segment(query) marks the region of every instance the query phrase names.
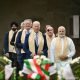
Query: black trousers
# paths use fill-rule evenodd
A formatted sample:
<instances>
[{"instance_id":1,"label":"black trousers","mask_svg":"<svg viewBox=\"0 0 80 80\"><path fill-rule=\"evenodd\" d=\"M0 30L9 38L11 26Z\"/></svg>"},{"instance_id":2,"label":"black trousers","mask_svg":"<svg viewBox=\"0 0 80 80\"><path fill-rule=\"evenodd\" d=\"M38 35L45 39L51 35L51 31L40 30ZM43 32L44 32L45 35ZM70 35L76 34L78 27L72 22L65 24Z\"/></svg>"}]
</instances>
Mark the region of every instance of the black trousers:
<instances>
[{"instance_id":1,"label":"black trousers","mask_svg":"<svg viewBox=\"0 0 80 80\"><path fill-rule=\"evenodd\" d=\"M12 52L9 52L9 58L12 62L12 67L16 67L16 79L19 74L20 66L17 59L17 54Z\"/></svg>"},{"instance_id":2,"label":"black trousers","mask_svg":"<svg viewBox=\"0 0 80 80\"><path fill-rule=\"evenodd\" d=\"M12 67L16 67L17 65L17 54L12 52L9 52L9 58L12 62Z\"/></svg>"}]
</instances>

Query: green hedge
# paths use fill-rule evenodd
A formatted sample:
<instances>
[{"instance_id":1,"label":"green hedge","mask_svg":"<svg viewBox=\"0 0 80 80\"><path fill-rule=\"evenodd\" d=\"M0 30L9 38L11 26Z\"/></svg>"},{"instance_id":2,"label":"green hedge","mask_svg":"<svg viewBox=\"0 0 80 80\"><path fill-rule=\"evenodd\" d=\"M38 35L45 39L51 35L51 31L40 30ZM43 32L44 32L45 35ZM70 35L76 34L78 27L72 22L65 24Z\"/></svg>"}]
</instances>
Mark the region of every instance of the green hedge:
<instances>
[{"instance_id":1,"label":"green hedge","mask_svg":"<svg viewBox=\"0 0 80 80\"><path fill-rule=\"evenodd\" d=\"M4 57L0 57L0 80L5 80L5 74L4 69L6 64L8 64L8 62L7 62L2 58Z\"/></svg>"},{"instance_id":2,"label":"green hedge","mask_svg":"<svg viewBox=\"0 0 80 80\"><path fill-rule=\"evenodd\" d=\"M72 71L76 79L77 80L79 80L80 78L80 63L73 63L75 64L71 64Z\"/></svg>"},{"instance_id":3,"label":"green hedge","mask_svg":"<svg viewBox=\"0 0 80 80\"><path fill-rule=\"evenodd\" d=\"M1 71L0 72L0 80L5 80L4 70L3 70Z\"/></svg>"}]
</instances>

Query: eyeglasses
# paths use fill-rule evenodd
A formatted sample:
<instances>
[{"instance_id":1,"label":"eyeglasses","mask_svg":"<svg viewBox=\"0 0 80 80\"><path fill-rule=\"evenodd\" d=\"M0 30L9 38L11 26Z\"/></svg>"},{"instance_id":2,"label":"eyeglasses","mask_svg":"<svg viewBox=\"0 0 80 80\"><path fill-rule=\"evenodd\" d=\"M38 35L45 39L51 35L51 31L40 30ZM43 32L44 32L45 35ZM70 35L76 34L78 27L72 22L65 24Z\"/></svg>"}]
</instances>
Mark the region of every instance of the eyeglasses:
<instances>
[{"instance_id":1,"label":"eyeglasses","mask_svg":"<svg viewBox=\"0 0 80 80\"><path fill-rule=\"evenodd\" d=\"M53 30L47 29L48 32L51 31Z\"/></svg>"}]
</instances>

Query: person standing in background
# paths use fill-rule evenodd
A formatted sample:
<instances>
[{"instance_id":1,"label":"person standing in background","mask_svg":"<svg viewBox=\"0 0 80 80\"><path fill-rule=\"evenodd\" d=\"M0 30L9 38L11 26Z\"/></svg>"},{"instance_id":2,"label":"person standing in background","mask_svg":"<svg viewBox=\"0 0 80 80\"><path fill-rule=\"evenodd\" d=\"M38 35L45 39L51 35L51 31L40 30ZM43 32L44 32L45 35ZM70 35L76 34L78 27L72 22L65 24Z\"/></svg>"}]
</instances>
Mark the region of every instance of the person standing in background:
<instances>
[{"instance_id":1,"label":"person standing in background","mask_svg":"<svg viewBox=\"0 0 80 80\"><path fill-rule=\"evenodd\" d=\"M11 25L11 30L6 33L4 37L4 52L7 57L12 61L12 67L16 66L16 61L17 57L16 53L12 52L14 51L14 45L13 47L10 43L12 39L14 33L17 31L18 27L18 23L14 22L12 22Z\"/></svg>"}]
</instances>

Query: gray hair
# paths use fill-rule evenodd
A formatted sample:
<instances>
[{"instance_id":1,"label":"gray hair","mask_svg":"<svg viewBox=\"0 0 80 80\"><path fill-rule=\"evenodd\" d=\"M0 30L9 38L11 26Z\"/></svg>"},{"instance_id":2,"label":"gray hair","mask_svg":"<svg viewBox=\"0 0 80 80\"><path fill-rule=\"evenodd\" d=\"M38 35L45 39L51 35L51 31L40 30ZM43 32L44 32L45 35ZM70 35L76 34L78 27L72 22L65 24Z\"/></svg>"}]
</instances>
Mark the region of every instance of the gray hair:
<instances>
[{"instance_id":1,"label":"gray hair","mask_svg":"<svg viewBox=\"0 0 80 80\"><path fill-rule=\"evenodd\" d=\"M59 26L58 31L61 29L62 29L66 30L64 26Z\"/></svg>"},{"instance_id":2,"label":"gray hair","mask_svg":"<svg viewBox=\"0 0 80 80\"><path fill-rule=\"evenodd\" d=\"M26 19L25 18L24 23L28 21L30 21L31 24L32 22L32 20L30 19Z\"/></svg>"},{"instance_id":3,"label":"gray hair","mask_svg":"<svg viewBox=\"0 0 80 80\"><path fill-rule=\"evenodd\" d=\"M40 22L39 21L35 21L34 20L33 25L37 24L40 25Z\"/></svg>"}]
</instances>

